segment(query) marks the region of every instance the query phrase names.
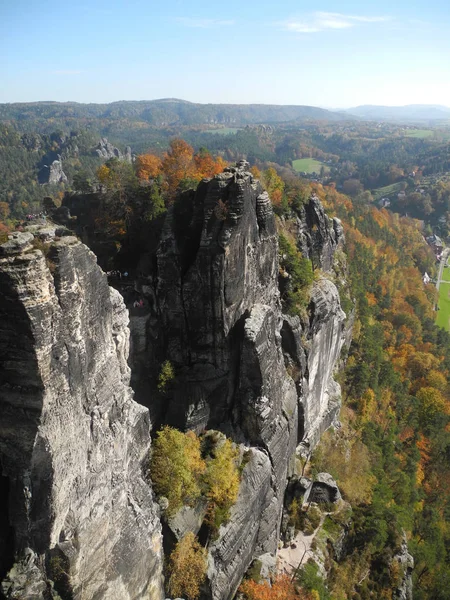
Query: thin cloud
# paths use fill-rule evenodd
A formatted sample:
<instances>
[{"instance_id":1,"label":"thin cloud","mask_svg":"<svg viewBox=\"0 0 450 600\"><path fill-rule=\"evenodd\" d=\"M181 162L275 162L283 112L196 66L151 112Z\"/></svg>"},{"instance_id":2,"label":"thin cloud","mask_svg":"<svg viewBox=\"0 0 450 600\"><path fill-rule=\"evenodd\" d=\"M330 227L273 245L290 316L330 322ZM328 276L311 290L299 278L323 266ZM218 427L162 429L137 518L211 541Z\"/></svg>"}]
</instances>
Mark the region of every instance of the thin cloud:
<instances>
[{"instance_id":1,"label":"thin cloud","mask_svg":"<svg viewBox=\"0 0 450 600\"><path fill-rule=\"evenodd\" d=\"M69 70L63 69L61 70L54 70L50 72L53 75L78 75L83 73L83 71L81 70L73 70L67 69Z\"/></svg>"},{"instance_id":2,"label":"thin cloud","mask_svg":"<svg viewBox=\"0 0 450 600\"><path fill-rule=\"evenodd\" d=\"M234 20L226 20L216 19L200 18L180 17L176 19L180 23L188 27L197 28L205 28L203 29L225 26L229 26L234 24Z\"/></svg>"},{"instance_id":3,"label":"thin cloud","mask_svg":"<svg viewBox=\"0 0 450 600\"><path fill-rule=\"evenodd\" d=\"M345 15L340 13L324 12L319 11L300 18L292 18L286 21L281 24L284 30L296 33L314 33L327 30L336 30L352 28L361 23L377 23L389 21L391 17L381 16Z\"/></svg>"}]
</instances>

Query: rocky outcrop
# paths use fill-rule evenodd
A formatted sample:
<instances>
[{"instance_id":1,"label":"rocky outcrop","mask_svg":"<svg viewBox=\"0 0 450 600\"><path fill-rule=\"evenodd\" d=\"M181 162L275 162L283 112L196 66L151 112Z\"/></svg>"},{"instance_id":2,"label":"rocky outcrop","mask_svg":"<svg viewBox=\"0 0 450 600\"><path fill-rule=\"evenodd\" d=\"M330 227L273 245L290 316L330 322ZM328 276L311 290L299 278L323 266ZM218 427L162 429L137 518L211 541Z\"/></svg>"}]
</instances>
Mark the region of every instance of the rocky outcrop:
<instances>
[{"instance_id":1,"label":"rocky outcrop","mask_svg":"<svg viewBox=\"0 0 450 600\"><path fill-rule=\"evenodd\" d=\"M209 543L207 580L204 593L211 600L231 600L251 561L262 555L275 553L279 537L286 484L292 472L297 445L310 450L317 442L321 432L338 418L340 390L332 377L343 341L344 316L335 284L323 276L313 283L307 317L283 316L278 287L278 236L269 196L249 172L244 161L181 196L167 213L151 276L141 282L138 293L145 297L145 310L132 315L132 375L139 406L133 402L129 383L127 318L120 295L108 288L106 278L85 246L69 236L41 235L45 258L28 231L2 249L0 309L6 317L0 335L1 383L6 391L0 403L0 457L5 481L0 481L0 493L9 500L8 519L0 524L7 535L14 531L16 562L5 585L6 593L33 600L33 589L42 588L50 599L52 576L58 589L69 588L73 598L117 599L160 598L162 581L161 538L158 512L142 472L150 444L148 408L152 422L199 431L217 429L239 444L246 457L238 498L216 540ZM332 268L333 256L343 240L338 221L330 221L315 197L297 220L299 247L324 272ZM168 525L176 540L189 530L200 531L203 505L179 512ZM158 374L164 361L170 361L176 376L163 394L157 387Z\"/></svg>"},{"instance_id":2,"label":"rocky outcrop","mask_svg":"<svg viewBox=\"0 0 450 600\"><path fill-rule=\"evenodd\" d=\"M330 219L326 213L318 197L313 194L310 198L308 203L300 209L297 221L297 243L303 255L311 259L314 269L319 268L327 272L333 270L335 252L338 248L342 248L344 240L344 233L342 225L338 218Z\"/></svg>"},{"instance_id":3,"label":"rocky outcrop","mask_svg":"<svg viewBox=\"0 0 450 600\"><path fill-rule=\"evenodd\" d=\"M44 184L50 184L67 183L68 179L62 168L62 163L61 156L58 155L58 159L53 161L49 165L45 165L39 170L38 177L39 183Z\"/></svg>"},{"instance_id":4,"label":"rocky outcrop","mask_svg":"<svg viewBox=\"0 0 450 600\"><path fill-rule=\"evenodd\" d=\"M332 280L336 275L332 271L335 265L335 252L342 249L344 240L342 225L338 219L330 219L325 213L322 205L316 196L312 196L310 200L301 210L297 222L297 244L303 255L310 258L316 271L320 269L322 274L315 281L311 290L309 309L309 323L296 316L284 315L282 334L286 365L296 383L298 395L299 411L299 453L309 453L319 441L321 433L332 425L338 426L339 413L341 404L341 392L339 384L334 380L333 373L337 368L342 347L351 340L351 325L347 320L347 316L341 308L339 292ZM344 277L344 273L338 273L337 277Z\"/></svg>"},{"instance_id":5,"label":"rocky outcrop","mask_svg":"<svg viewBox=\"0 0 450 600\"><path fill-rule=\"evenodd\" d=\"M400 551L393 557L391 565L391 572L396 573L396 589L394 590L393 597L397 600L412 600L413 596L413 585L412 574L414 567L414 557L409 553L406 534L404 533Z\"/></svg>"},{"instance_id":6,"label":"rocky outcrop","mask_svg":"<svg viewBox=\"0 0 450 600\"><path fill-rule=\"evenodd\" d=\"M155 422L201 431L208 428L220 429L235 441L252 448L252 459L244 470L240 493L228 523L220 529L220 537L209 547L209 597L224 600L232 597L246 568L257 555L275 551L279 535L285 486L295 448L300 441L310 449L316 444L322 431L337 421L340 407L340 388L332 377L342 345L345 315L340 307L338 290L330 280L321 277L311 289L310 322L282 315L278 286L278 237L270 200L259 184L248 171L246 162L242 162L212 179L202 182L197 190L183 194L168 213L157 253L156 273L140 289L150 305L150 313L132 320L132 362L141 403L148 405ZM342 246L343 235L339 222L328 219L318 199L313 197L297 221L299 244L305 254L324 270L331 269L334 252ZM155 382L144 385L145 373L156 372L165 360L169 360L175 369L176 377L171 393L158 401L150 391Z\"/></svg>"},{"instance_id":7,"label":"rocky outcrop","mask_svg":"<svg viewBox=\"0 0 450 600\"><path fill-rule=\"evenodd\" d=\"M161 532L158 512L144 474L150 443L148 411L134 402L129 384L128 349L128 314L118 293L108 287L106 276L96 264L95 256L75 238L67 236L44 245L45 253L33 247L32 233L23 233L1 247L0 266L0 504L4 516L0 523L12 546L4 548L0 563L9 573L1 584L5 597L31 600L54 597L52 579L61 596L76 599L135 600L146 598L163 598Z\"/></svg>"},{"instance_id":8,"label":"rocky outcrop","mask_svg":"<svg viewBox=\"0 0 450 600\"><path fill-rule=\"evenodd\" d=\"M131 148L127 146L124 154L119 149L115 147L105 138L101 138L94 151L97 156L105 160L115 158L126 161L131 163L132 159Z\"/></svg>"},{"instance_id":9,"label":"rocky outcrop","mask_svg":"<svg viewBox=\"0 0 450 600\"><path fill-rule=\"evenodd\" d=\"M280 332L282 323L278 284L278 237L269 196L249 172L247 163L242 162L210 180L202 182L196 191L185 193L168 213L157 254L157 275L141 288L151 308L149 316L134 325L132 366L143 364L140 379L150 363L156 372L163 361L169 360L175 369L176 377L171 393L156 403L153 395L145 399L143 387L139 397L141 402L148 405L156 422L199 431L212 428L221 430L234 440L251 449L251 458L244 468L239 496L228 523L220 528L219 537L209 548L208 586L210 598L223 600L233 597L245 571L256 556L276 550L289 463L297 443L297 396L294 383L285 371Z\"/></svg>"}]
</instances>

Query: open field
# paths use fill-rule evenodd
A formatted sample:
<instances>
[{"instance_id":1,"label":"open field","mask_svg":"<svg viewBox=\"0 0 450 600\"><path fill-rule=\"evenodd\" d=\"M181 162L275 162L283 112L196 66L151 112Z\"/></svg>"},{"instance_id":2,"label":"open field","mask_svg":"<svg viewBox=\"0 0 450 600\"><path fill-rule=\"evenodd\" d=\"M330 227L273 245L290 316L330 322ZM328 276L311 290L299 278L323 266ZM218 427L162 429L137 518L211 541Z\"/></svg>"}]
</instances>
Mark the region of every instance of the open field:
<instances>
[{"instance_id":1,"label":"open field","mask_svg":"<svg viewBox=\"0 0 450 600\"><path fill-rule=\"evenodd\" d=\"M416 130L411 130L405 133L406 137L423 138L427 138L433 136L434 132L433 130L423 129L420 129Z\"/></svg>"},{"instance_id":2,"label":"open field","mask_svg":"<svg viewBox=\"0 0 450 600\"><path fill-rule=\"evenodd\" d=\"M437 313L436 324L441 327L450 332L450 283L442 283L440 284L438 305L439 309ZM446 273L444 269L444 277Z\"/></svg>"},{"instance_id":3,"label":"open field","mask_svg":"<svg viewBox=\"0 0 450 600\"><path fill-rule=\"evenodd\" d=\"M236 134L239 130L239 128L218 128L216 129L206 130L205 133L224 135Z\"/></svg>"},{"instance_id":4,"label":"open field","mask_svg":"<svg viewBox=\"0 0 450 600\"><path fill-rule=\"evenodd\" d=\"M392 195L399 192L401 189L401 181L393 184L372 190L372 194L375 200L379 200L383 197Z\"/></svg>"},{"instance_id":5,"label":"open field","mask_svg":"<svg viewBox=\"0 0 450 600\"><path fill-rule=\"evenodd\" d=\"M299 159L292 161L292 165L295 171L299 172L303 172L311 174L311 173L315 173L319 174L322 166L325 168L325 172L329 172L329 167L317 160L312 158L306 158L302 159Z\"/></svg>"},{"instance_id":6,"label":"open field","mask_svg":"<svg viewBox=\"0 0 450 600\"><path fill-rule=\"evenodd\" d=\"M443 268L442 281L446 282L450 282L450 267L447 265Z\"/></svg>"}]
</instances>

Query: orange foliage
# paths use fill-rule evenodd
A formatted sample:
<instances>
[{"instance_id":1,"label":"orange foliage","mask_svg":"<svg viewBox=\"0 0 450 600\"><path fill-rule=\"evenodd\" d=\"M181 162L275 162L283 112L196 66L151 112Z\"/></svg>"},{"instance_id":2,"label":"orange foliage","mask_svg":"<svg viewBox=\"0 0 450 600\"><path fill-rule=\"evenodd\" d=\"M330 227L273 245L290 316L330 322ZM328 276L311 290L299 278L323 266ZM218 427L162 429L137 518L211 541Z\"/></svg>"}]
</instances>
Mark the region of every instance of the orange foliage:
<instances>
[{"instance_id":1,"label":"orange foliage","mask_svg":"<svg viewBox=\"0 0 450 600\"><path fill-rule=\"evenodd\" d=\"M252 580L247 580L242 583L239 590L245 596L246 600L312 600L312 595L303 591L299 592L297 588L288 575L284 574L276 577L270 586L267 582L263 583L257 583Z\"/></svg>"},{"instance_id":2,"label":"orange foliage","mask_svg":"<svg viewBox=\"0 0 450 600\"><path fill-rule=\"evenodd\" d=\"M196 178L200 179L213 177L223 171L227 164L221 157L214 159L211 154L206 152L202 152L194 155L194 162L196 174Z\"/></svg>"},{"instance_id":3,"label":"orange foliage","mask_svg":"<svg viewBox=\"0 0 450 600\"><path fill-rule=\"evenodd\" d=\"M138 156L136 161L137 173L138 178L144 180L153 179L158 176L161 172L162 167L162 163L161 159L157 156L152 154L144 154Z\"/></svg>"},{"instance_id":4,"label":"orange foliage","mask_svg":"<svg viewBox=\"0 0 450 600\"><path fill-rule=\"evenodd\" d=\"M175 139L170 142L170 150L164 154L162 164L162 169L164 173L166 181L166 188L170 197L174 196L180 183L184 179L194 178L195 168L193 160L194 154L193 148L186 142L180 139Z\"/></svg>"},{"instance_id":5,"label":"orange foliage","mask_svg":"<svg viewBox=\"0 0 450 600\"><path fill-rule=\"evenodd\" d=\"M193 180L198 181L206 177L212 177L216 174L220 173L226 165L225 161L221 158L214 160L208 152L200 152L195 155L192 146L183 140L179 139L171 140L169 151L164 154L162 162L162 170L165 180L165 188L170 202L173 200L178 188L183 180Z\"/></svg>"}]
</instances>

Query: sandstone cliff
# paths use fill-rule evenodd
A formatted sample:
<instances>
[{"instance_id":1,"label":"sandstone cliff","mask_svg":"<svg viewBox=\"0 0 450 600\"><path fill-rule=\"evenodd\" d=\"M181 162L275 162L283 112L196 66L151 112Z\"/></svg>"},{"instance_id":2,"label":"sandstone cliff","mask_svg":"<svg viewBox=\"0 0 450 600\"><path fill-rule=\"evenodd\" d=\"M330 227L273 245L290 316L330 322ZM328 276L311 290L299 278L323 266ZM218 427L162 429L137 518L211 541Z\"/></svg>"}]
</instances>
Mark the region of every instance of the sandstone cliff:
<instances>
[{"instance_id":1,"label":"sandstone cliff","mask_svg":"<svg viewBox=\"0 0 450 600\"><path fill-rule=\"evenodd\" d=\"M13 560L15 564L1 585L5 597L31 600L54 597L49 579L53 579L62 597L131 600L162 597L162 560L160 524L150 488L143 475L150 444L148 411L134 402L129 384L128 351L128 315L120 295L110 288L92 253L74 237L64 237L49 244L38 244L46 253L34 248L32 233L22 233L0 248L0 460L2 475L2 507L7 508L7 518L3 525L14 544L14 556L4 553L3 567L10 567Z\"/></svg>"},{"instance_id":2,"label":"sandstone cliff","mask_svg":"<svg viewBox=\"0 0 450 600\"><path fill-rule=\"evenodd\" d=\"M316 444L322 431L338 419L341 392L332 375L342 346L345 315L340 307L338 290L331 281L321 276L312 289L309 323L282 314L278 285L278 238L273 211L267 194L248 171L248 163L242 162L209 181L202 182L196 191L186 192L168 212L157 254L155 274L140 289L150 305L150 314L132 317L132 362L139 401L149 407L154 421L199 431L208 428L220 429L237 442L251 448L251 459L245 468L239 496L228 523L221 528L219 539L209 548L209 597L220 600L232 598L245 571L256 556L277 550L286 481L291 472L296 447L302 441L309 449ZM329 220L319 202L314 197L298 220L299 245L325 271L331 269L334 253L343 240L340 224ZM159 398L151 379L144 385L146 373L156 373L164 360L172 362L176 375L171 393ZM313 236L308 220L316 220Z\"/></svg>"},{"instance_id":3,"label":"sandstone cliff","mask_svg":"<svg viewBox=\"0 0 450 600\"><path fill-rule=\"evenodd\" d=\"M131 367L138 405L134 402L129 384L127 314L119 294L110 288L92 253L74 238L65 237L37 245L30 233L21 234L2 247L0 259L0 457L3 476L0 480L0 503L8 499L7 519L0 519L0 530L14 542L14 557L0 547L0 568L16 563L3 583L5 597L30 600L53 597L50 579L73 600L160 599L163 587L161 533L158 511L143 473L150 445L150 422L199 431L212 428L223 431L247 452L239 493L229 519L209 547L207 583L203 594L210 600L231 600L253 558L277 550L286 484L292 473L296 449L309 451L317 442L323 430L338 419L341 392L333 377L345 335L343 313L331 274L335 254L343 239L339 221L330 221L314 196L296 218L298 245L320 273L312 287L307 319L283 314L278 287L278 233L269 197L242 162L185 194L169 209L151 273L136 290L147 300L148 309L132 311L130 327L132 336ZM158 371L169 359L176 376L165 395L157 391ZM197 531L202 516L193 519Z\"/></svg>"}]
</instances>

